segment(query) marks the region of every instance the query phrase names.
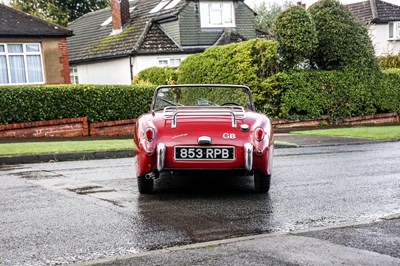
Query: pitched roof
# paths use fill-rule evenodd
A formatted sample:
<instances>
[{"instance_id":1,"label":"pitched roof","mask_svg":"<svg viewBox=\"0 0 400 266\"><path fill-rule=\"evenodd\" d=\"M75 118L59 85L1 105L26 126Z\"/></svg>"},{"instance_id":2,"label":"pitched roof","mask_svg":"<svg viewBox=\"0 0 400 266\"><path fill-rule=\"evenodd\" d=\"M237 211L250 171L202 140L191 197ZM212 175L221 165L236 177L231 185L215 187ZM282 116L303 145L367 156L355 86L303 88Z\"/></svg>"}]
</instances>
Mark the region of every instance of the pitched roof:
<instances>
[{"instance_id":1,"label":"pitched roof","mask_svg":"<svg viewBox=\"0 0 400 266\"><path fill-rule=\"evenodd\" d=\"M379 0L370 0L368 1L360 2L352 4L347 5L347 6L353 14L355 16L365 24L372 23L386 23L390 21L400 21L400 6L389 3Z\"/></svg>"},{"instance_id":2,"label":"pitched roof","mask_svg":"<svg viewBox=\"0 0 400 266\"><path fill-rule=\"evenodd\" d=\"M0 4L0 36L5 37L25 37L29 36L36 37L53 37L70 36L72 35L72 31L68 29L33 16L2 4Z\"/></svg>"},{"instance_id":3,"label":"pitched roof","mask_svg":"<svg viewBox=\"0 0 400 266\"><path fill-rule=\"evenodd\" d=\"M73 22L69 26L74 32L74 36L68 39L69 55L70 62L74 63L99 59L123 57L133 54L151 54L161 50L165 53L173 53L182 52L181 48L169 38L161 28L157 25L157 21L177 16L179 12L188 2L184 0L179 1L173 8L163 9L158 12L149 12L161 2L161 0L134 0L129 2L130 8L130 24L120 34L112 35L111 11L110 7L97 11L86 14ZM107 19L109 23L106 23Z\"/></svg>"}]
</instances>

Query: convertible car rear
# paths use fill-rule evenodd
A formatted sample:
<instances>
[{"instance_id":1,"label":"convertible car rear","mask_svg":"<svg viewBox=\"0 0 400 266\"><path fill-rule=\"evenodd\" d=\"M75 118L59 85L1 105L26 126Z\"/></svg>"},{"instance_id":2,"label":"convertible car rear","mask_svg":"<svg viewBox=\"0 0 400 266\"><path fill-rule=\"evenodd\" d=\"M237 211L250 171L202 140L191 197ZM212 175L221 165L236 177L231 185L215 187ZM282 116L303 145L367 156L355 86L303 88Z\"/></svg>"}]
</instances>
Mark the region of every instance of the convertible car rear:
<instances>
[{"instance_id":1,"label":"convertible car rear","mask_svg":"<svg viewBox=\"0 0 400 266\"><path fill-rule=\"evenodd\" d=\"M150 113L145 114L139 117L136 124L134 139L136 146L134 151L138 185L140 193L152 193L154 180L159 177L161 172L192 172L196 173L213 172L224 174L245 175L254 175L255 190L262 193L269 192L272 171L273 151L273 133L270 119L263 114L255 112L254 104L249 87L234 85L171 85L158 87L155 92Z\"/></svg>"}]
</instances>

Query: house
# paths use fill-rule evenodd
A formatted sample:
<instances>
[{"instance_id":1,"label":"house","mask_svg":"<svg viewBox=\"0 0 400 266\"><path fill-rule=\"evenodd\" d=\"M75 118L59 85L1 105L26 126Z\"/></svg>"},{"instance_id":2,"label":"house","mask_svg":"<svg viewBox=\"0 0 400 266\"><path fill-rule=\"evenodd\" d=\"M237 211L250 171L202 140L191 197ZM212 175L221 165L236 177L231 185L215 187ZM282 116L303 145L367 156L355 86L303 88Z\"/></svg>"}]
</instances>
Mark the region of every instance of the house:
<instances>
[{"instance_id":1,"label":"house","mask_svg":"<svg viewBox=\"0 0 400 266\"><path fill-rule=\"evenodd\" d=\"M96 84L130 84L134 76L144 69L155 66L164 67L178 67L181 61L189 55L203 51L210 46L223 44L255 38L256 32L254 19L255 13L241 0L136 0L132 1L124 0L111 0L111 7L84 15L73 22L69 26L74 32L74 36L68 39L71 73L73 73L73 82Z\"/></svg>"},{"instance_id":2,"label":"house","mask_svg":"<svg viewBox=\"0 0 400 266\"><path fill-rule=\"evenodd\" d=\"M400 6L389 3L379 0L371 0L367 1L347 5L351 12L361 21L368 26L370 35L375 48L375 52L377 56L388 54L398 54L400 51Z\"/></svg>"},{"instance_id":3,"label":"house","mask_svg":"<svg viewBox=\"0 0 400 266\"><path fill-rule=\"evenodd\" d=\"M69 62L67 44L67 37L72 36L72 31L17 10L0 3L0 85L16 84L59 84L70 83Z\"/></svg>"}]
</instances>

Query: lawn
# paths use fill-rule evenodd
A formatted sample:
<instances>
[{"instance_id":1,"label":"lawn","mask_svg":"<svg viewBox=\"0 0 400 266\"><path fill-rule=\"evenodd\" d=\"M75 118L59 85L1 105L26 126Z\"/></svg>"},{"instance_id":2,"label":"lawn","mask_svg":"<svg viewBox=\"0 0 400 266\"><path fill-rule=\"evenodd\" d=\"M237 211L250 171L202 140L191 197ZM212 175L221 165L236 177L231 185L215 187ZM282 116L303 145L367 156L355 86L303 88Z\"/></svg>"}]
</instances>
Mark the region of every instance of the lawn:
<instances>
[{"instance_id":1,"label":"lawn","mask_svg":"<svg viewBox=\"0 0 400 266\"><path fill-rule=\"evenodd\" d=\"M298 134L316 136L339 136L350 137L371 139L380 140L388 140L398 138L400 138L400 126L367 126L363 127L357 127L341 128L325 129L317 130L297 131L289 132L293 134Z\"/></svg>"},{"instance_id":2,"label":"lawn","mask_svg":"<svg viewBox=\"0 0 400 266\"><path fill-rule=\"evenodd\" d=\"M76 141L61 141L39 142L34 142L0 143L0 155L32 154L36 154L69 152L90 151L110 150L114 150L133 149L134 144L132 139L123 139L119 140L98 140Z\"/></svg>"}]
</instances>

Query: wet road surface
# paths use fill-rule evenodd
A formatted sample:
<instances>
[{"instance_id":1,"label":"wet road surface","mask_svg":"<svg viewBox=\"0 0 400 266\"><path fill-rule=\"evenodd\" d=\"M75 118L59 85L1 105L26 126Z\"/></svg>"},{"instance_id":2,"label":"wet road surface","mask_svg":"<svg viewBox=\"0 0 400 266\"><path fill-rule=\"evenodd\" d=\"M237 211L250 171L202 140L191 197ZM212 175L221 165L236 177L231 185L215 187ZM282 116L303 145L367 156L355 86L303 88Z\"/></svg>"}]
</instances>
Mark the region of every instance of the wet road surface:
<instances>
[{"instance_id":1,"label":"wet road surface","mask_svg":"<svg viewBox=\"0 0 400 266\"><path fill-rule=\"evenodd\" d=\"M131 158L123 159L0 166L0 265L37 265L73 262L134 253L171 246L269 232L286 232L374 220L390 215L400 213L400 142L389 143L328 147L317 147L276 150L273 179L270 194L254 194L252 178L184 177L166 177L156 181L157 194L142 196L138 194Z\"/></svg>"}]
</instances>

